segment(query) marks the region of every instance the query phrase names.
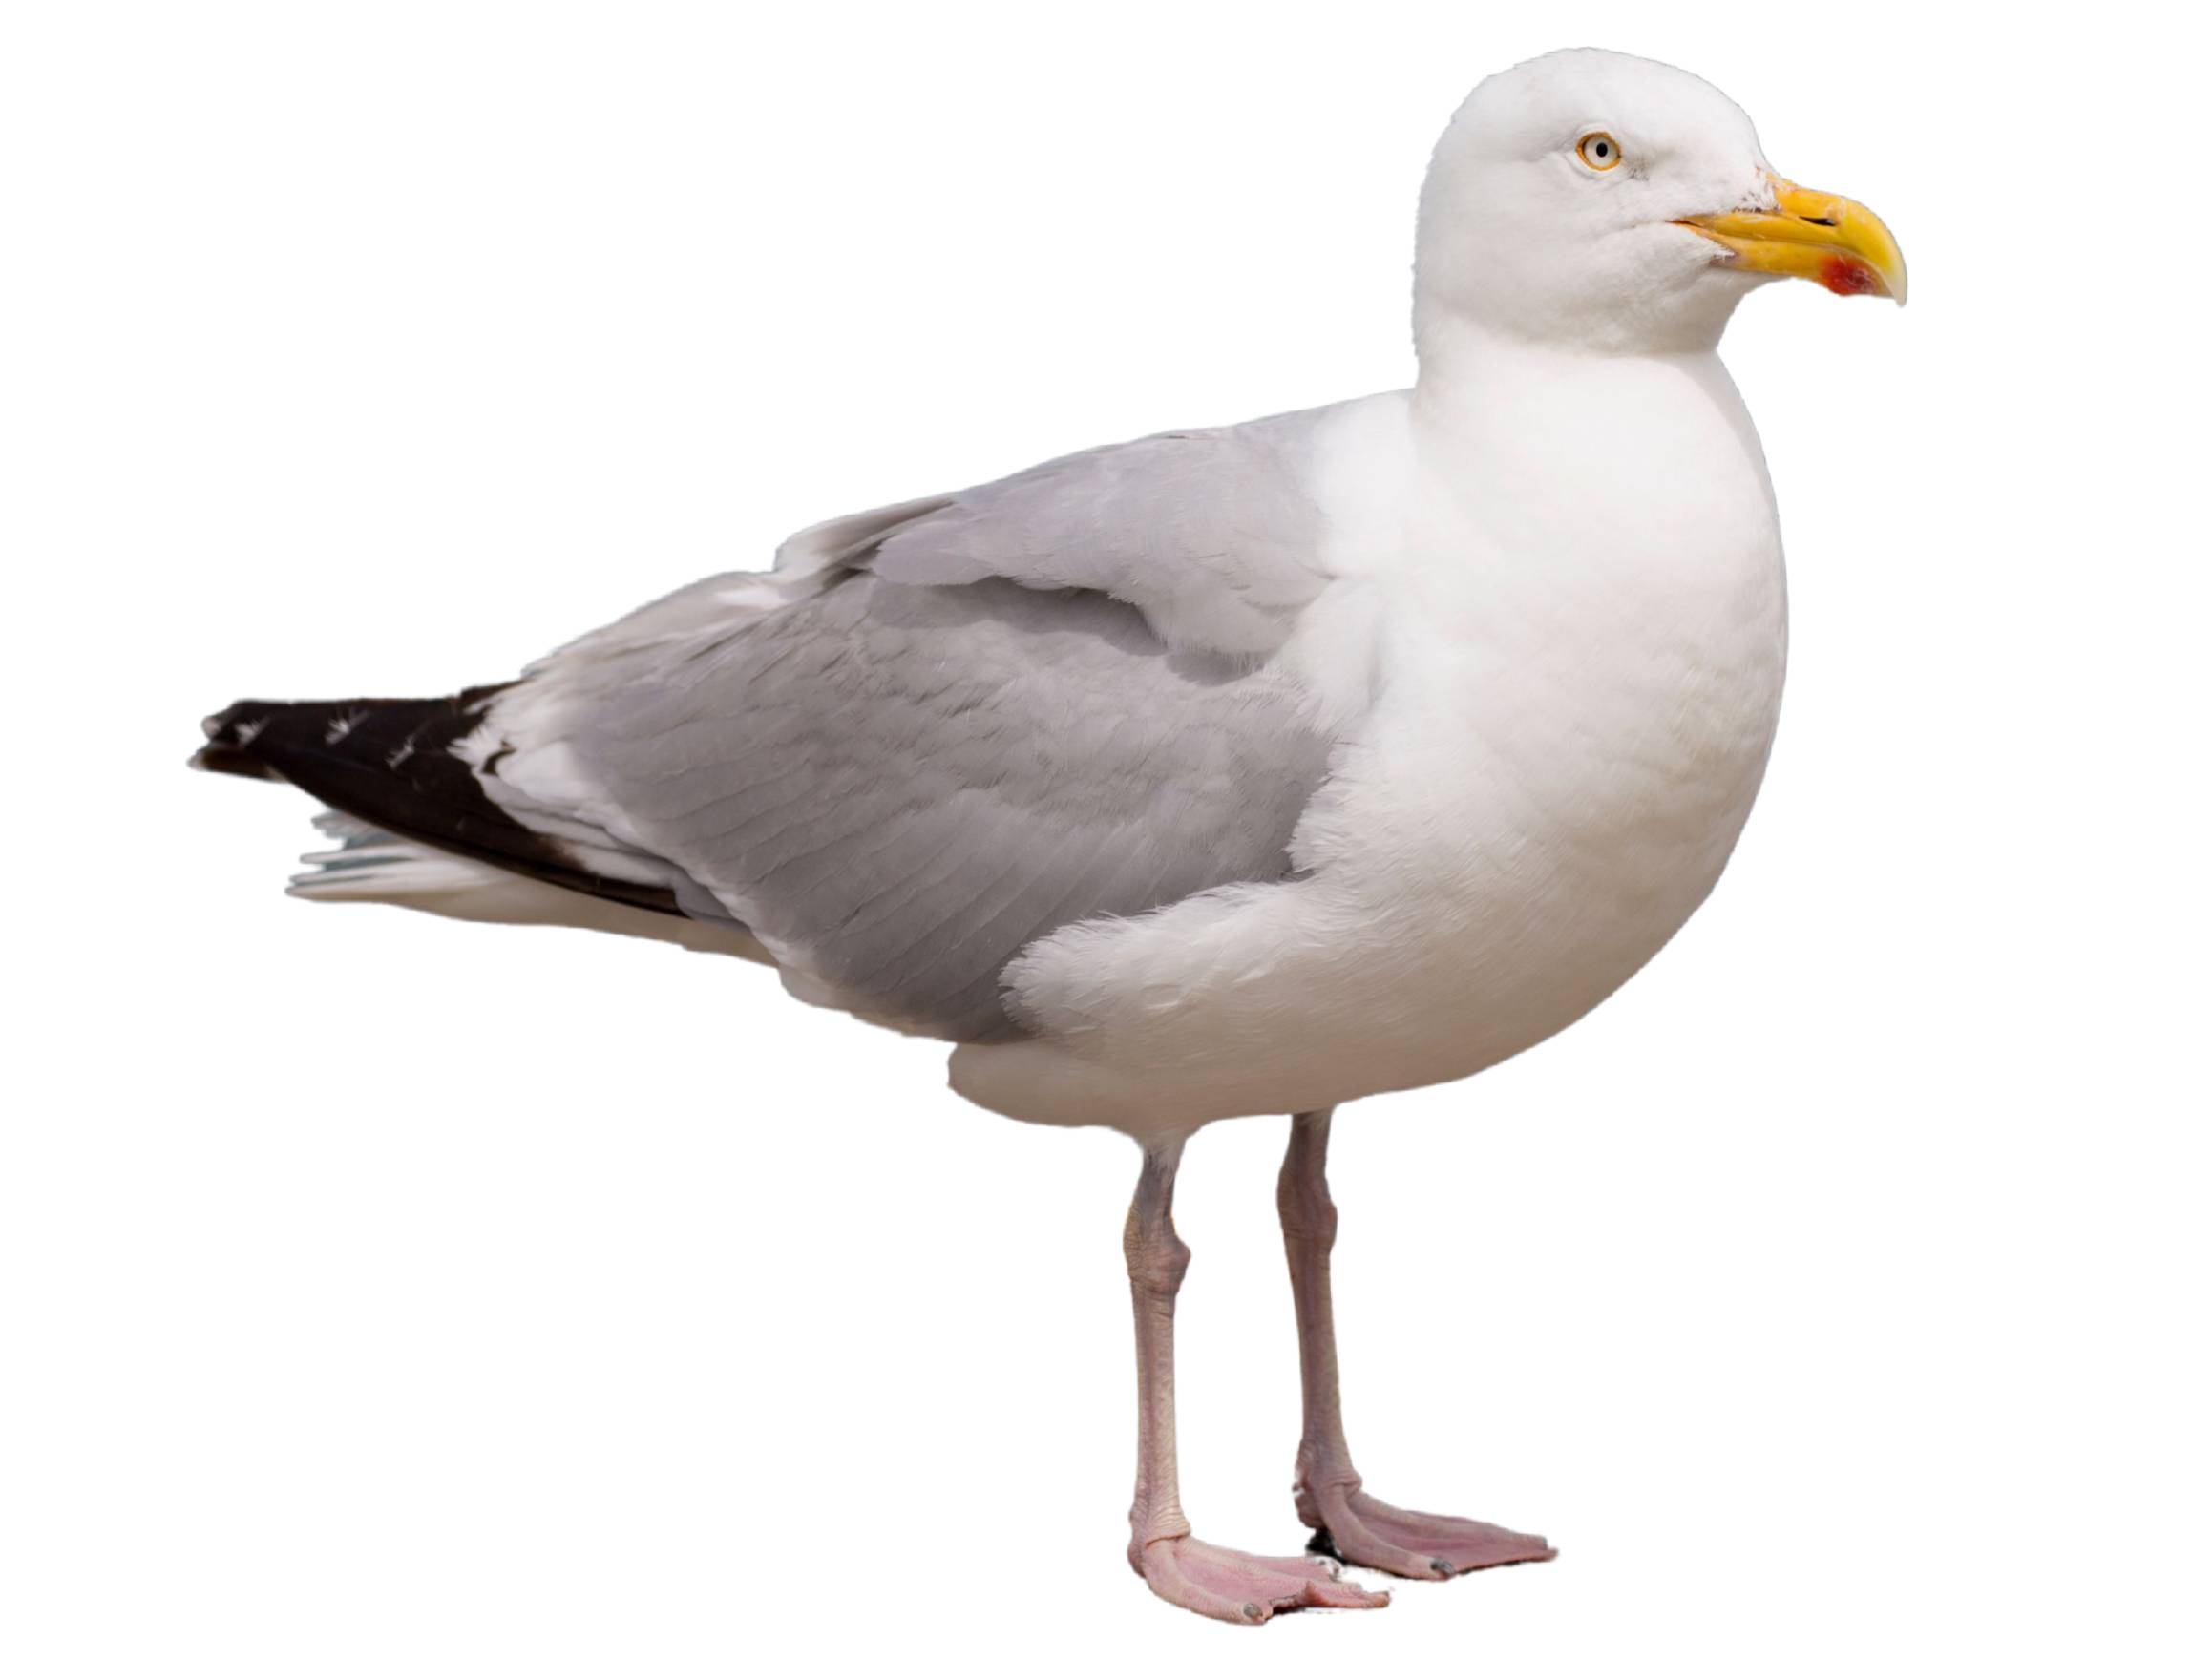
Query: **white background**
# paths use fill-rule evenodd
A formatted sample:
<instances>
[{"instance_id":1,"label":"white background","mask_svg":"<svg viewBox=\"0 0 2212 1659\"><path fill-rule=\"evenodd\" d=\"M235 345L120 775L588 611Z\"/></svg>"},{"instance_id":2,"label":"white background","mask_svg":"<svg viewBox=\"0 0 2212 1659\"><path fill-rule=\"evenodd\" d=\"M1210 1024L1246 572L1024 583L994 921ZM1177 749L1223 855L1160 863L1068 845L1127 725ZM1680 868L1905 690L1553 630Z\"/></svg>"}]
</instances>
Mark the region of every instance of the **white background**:
<instances>
[{"instance_id":1,"label":"white background","mask_svg":"<svg viewBox=\"0 0 2212 1659\"><path fill-rule=\"evenodd\" d=\"M0 1204L0 1648L12 1656L680 1655L897 1650L1570 1654L2203 1653L2207 1636L2204 518L2201 40L2108 5L2054 37L1921 6L890 6L97 5L13 6L0 40L10 1026ZM1399 1591L1395 1606L1232 1634L1154 1602L1122 1562L1134 1418L1119 1228L1135 1153L1112 1135L1013 1126L941 1090L942 1051L789 1003L767 973L641 942L288 903L280 883L309 834L304 800L184 770L200 716L237 696L433 693L485 679L696 575L756 563L793 526L1166 426L1231 420L1404 383L1410 216L1428 144L1474 79L1575 40L1679 61L1745 103L1778 166L1881 210L1912 260L1912 307L1838 302L1801 284L1753 298L1726 349L1766 440L1790 543L1795 639L1788 708L1765 796L1717 896L1649 971L1581 1027L1491 1076L1338 1115L1339 1295L1353 1444L1378 1494L1549 1532L1556 1564ZM1271 1195L1279 1123L1203 1134L1183 1179L1185 1494L1203 1534L1247 1549L1293 1549L1294 1344Z\"/></svg>"}]
</instances>

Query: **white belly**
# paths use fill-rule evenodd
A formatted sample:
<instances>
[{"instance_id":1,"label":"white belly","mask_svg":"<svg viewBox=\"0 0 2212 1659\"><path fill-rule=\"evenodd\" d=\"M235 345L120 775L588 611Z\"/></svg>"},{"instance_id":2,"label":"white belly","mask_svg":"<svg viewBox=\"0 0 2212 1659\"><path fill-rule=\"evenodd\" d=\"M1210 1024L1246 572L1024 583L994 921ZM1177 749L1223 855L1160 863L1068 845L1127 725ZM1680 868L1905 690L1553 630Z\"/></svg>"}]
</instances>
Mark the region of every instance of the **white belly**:
<instances>
[{"instance_id":1,"label":"white belly","mask_svg":"<svg viewBox=\"0 0 2212 1659\"><path fill-rule=\"evenodd\" d=\"M1548 409L1565 423L1619 388L1543 381L1509 431L1457 435L1448 449L1402 439L1405 407L1370 409L1347 441L1352 475L1375 494L1341 506L1345 579L1312 618L1315 682L1339 704L1356 679L1365 698L1295 843L1305 880L1203 893L1150 916L1065 929L1032 947L1008 977L1046 1040L956 1053L954 1085L990 1108L1038 1121L1108 1124L1144 1136L1231 1116L1300 1110L1472 1074L1543 1040L1587 1013L1650 958L1709 893L1741 830L1765 765L1781 694L1785 628L1780 555L1764 472L1725 374L1663 370L1654 390L1679 402L1642 454L1596 458L1609 473L1564 496L1533 469L1577 453L1543 429Z\"/></svg>"}]
</instances>

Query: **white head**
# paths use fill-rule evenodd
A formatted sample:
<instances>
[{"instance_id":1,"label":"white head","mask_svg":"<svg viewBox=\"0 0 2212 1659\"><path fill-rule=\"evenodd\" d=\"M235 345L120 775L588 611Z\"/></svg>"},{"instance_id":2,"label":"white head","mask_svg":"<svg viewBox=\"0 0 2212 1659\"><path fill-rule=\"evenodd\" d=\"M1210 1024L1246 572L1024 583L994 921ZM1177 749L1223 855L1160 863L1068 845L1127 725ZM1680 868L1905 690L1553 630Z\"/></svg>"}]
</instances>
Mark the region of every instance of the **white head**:
<instances>
[{"instance_id":1,"label":"white head","mask_svg":"<svg viewBox=\"0 0 2212 1659\"><path fill-rule=\"evenodd\" d=\"M1465 331L1588 350L1651 352L1710 349L1743 293L1776 275L1812 276L1837 290L1904 297L1904 266L1893 240L1869 212L1841 199L1800 190L1772 172L1745 113L1709 83L1673 67L1603 50L1558 51L1489 77L1467 97L1439 142L1422 192L1416 261L1415 331L1425 361Z\"/></svg>"}]
</instances>

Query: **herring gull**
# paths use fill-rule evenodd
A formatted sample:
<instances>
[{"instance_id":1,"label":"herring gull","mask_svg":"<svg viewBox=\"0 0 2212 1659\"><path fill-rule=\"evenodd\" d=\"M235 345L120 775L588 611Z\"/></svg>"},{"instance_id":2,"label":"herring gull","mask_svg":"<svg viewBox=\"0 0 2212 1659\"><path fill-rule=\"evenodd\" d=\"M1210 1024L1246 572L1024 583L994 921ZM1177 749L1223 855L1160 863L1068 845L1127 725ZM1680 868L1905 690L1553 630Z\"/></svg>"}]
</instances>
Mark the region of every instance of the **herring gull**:
<instances>
[{"instance_id":1,"label":"herring gull","mask_svg":"<svg viewBox=\"0 0 2212 1659\"><path fill-rule=\"evenodd\" d=\"M1364 1492L1341 1427L1328 1265L1337 1222L1324 1177L1331 1111L1343 1102L1469 1076L1560 1031L1614 991L1663 945L1714 887L1763 774L1783 682L1785 604L1776 511L1757 435L1715 348L1738 302L1777 276L1904 301L1898 245L1870 211L1776 174L1740 109L1701 79L1652 61L1584 49L1539 57L1481 83L1442 136L1420 200L1413 388L1232 427L1169 431L1050 461L1001 480L827 521L784 542L770 571L710 577L558 650L513 680L439 699L239 704L206 723L201 767L289 782L321 800L335 846L294 884L309 899L387 901L465 917L640 932L772 964L795 996L952 1044L951 1085L978 1104L1026 1121L1117 1127L1143 1150L1125 1242L1137 1326L1140 1458L1127 1559L1160 1597L1209 1616L1254 1624L1289 1607L1381 1606L1339 1563L1423 1579L1550 1556L1544 1538L1386 1504ZM1297 1322L1305 1416L1295 1495L1311 1554L1259 1557L1199 1541L1179 1504L1173 1420L1172 1314L1189 1257L1170 1217L1184 1141L1212 1120L1290 1114L1278 1196Z\"/></svg>"}]
</instances>

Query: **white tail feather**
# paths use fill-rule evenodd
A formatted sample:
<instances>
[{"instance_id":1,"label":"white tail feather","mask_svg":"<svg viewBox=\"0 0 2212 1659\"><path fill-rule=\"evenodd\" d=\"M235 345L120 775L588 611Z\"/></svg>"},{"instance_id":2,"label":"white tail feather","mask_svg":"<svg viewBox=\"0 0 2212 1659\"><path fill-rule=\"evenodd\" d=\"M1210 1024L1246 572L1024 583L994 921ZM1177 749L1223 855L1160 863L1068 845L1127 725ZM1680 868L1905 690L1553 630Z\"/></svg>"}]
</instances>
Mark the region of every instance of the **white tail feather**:
<instances>
[{"instance_id":1,"label":"white tail feather","mask_svg":"<svg viewBox=\"0 0 2212 1659\"><path fill-rule=\"evenodd\" d=\"M291 877L290 893L320 902L375 902L423 911L454 919L524 925L563 926L664 940L690 949L735 956L766 963L771 960L749 933L734 926L696 920L608 901L547 884L397 836L333 810L315 817L315 827L339 844L302 854L309 869Z\"/></svg>"}]
</instances>

